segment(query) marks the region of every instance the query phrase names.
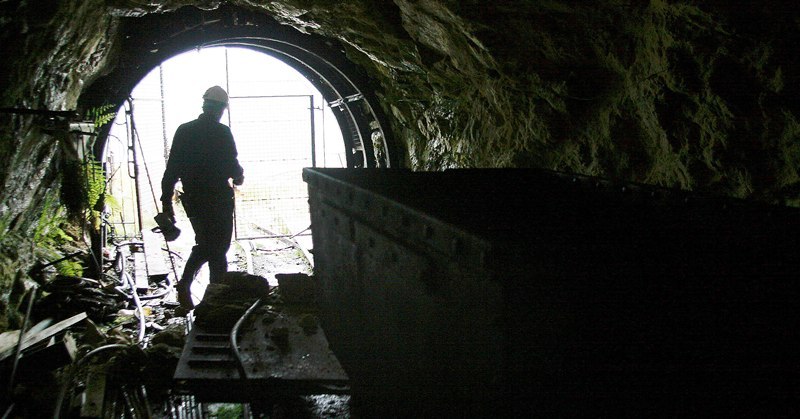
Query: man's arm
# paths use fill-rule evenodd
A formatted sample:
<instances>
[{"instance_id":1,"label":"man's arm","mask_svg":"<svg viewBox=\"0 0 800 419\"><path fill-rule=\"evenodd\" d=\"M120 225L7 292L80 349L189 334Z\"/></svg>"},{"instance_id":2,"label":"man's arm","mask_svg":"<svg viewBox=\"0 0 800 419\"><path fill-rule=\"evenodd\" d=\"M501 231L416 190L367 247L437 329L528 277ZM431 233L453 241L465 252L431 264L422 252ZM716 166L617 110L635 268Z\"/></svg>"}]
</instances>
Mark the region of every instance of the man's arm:
<instances>
[{"instance_id":1,"label":"man's arm","mask_svg":"<svg viewBox=\"0 0 800 419\"><path fill-rule=\"evenodd\" d=\"M161 181L161 186L162 194L160 199L162 203L163 212L174 216L174 211L172 205L172 200L175 185L179 179L183 156L183 139L181 127L179 127L174 137L166 168Z\"/></svg>"},{"instance_id":2,"label":"man's arm","mask_svg":"<svg viewBox=\"0 0 800 419\"><path fill-rule=\"evenodd\" d=\"M227 131L229 140L227 147L228 165L228 177L233 178L233 185L242 185L244 180L243 169L238 161L238 152L231 132L228 127L225 127Z\"/></svg>"}]
</instances>

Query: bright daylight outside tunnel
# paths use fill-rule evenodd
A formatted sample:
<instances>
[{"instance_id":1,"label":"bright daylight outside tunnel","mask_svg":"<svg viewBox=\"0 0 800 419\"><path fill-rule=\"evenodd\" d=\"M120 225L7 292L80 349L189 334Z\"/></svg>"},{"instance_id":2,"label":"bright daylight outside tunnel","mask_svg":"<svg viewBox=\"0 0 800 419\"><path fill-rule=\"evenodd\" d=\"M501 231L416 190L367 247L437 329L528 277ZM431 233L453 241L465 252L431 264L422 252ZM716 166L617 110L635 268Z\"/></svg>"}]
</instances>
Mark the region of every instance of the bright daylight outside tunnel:
<instances>
[{"instance_id":1,"label":"bright daylight outside tunnel","mask_svg":"<svg viewBox=\"0 0 800 419\"><path fill-rule=\"evenodd\" d=\"M229 270L245 272L263 277L276 286L275 273L310 273L312 266L308 192L301 175L303 167L343 167L346 163L341 132L329 107L324 105L321 94L299 73L284 63L261 52L243 48L217 46L183 53L167 60L145 76L133 90L113 122L102 160L109 177L106 194L111 204L106 214L105 234L113 241L135 241L139 232L157 228L154 218L161 210L161 179L178 125L196 118L201 111L203 86L223 85L229 94L230 104L222 117L223 123L231 127L238 152L238 159L246 175L246 183L235 188L233 244L227 255ZM168 275L179 279L194 244L194 233L183 205L176 204L179 238L170 242L167 249L173 257L165 267ZM192 285L193 300L201 300L208 283L208 268L204 266ZM176 200L181 203L183 191L179 185Z\"/></svg>"},{"instance_id":2,"label":"bright daylight outside tunnel","mask_svg":"<svg viewBox=\"0 0 800 419\"><path fill-rule=\"evenodd\" d=\"M102 160L109 177L107 194L113 202L106 215L108 234L124 240L134 239L138 231L157 227L153 217L161 210L161 177L165 170L173 135L180 124L195 119L201 113L202 95L206 88L215 85L226 86L231 103L221 120L231 128L247 183L236 187L234 241L252 251L258 249L252 240L270 238L293 242L292 252L304 252L311 247L307 189L302 179L302 168L307 167L345 167L346 160L341 132L330 109L323 101L321 94L300 74L282 62L263 53L239 47L211 47L183 53L169 59L150 72L133 90L130 97L117 114L109 133ZM194 244L192 230L185 212L180 212L178 226L185 236L169 250L190 248ZM241 255L242 269L253 273L252 255Z\"/></svg>"},{"instance_id":3,"label":"bright daylight outside tunnel","mask_svg":"<svg viewBox=\"0 0 800 419\"><path fill-rule=\"evenodd\" d=\"M796 415L800 282L800 103L799 16L790 0L724 2L707 0L590 1L262 0L0 2L0 365L3 417L268 417L285 418L462 417L788 417ZM173 194L161 191L164 173L177 184ZM174 150L183 158L168 172L166 164ZM177 136L180 124L196 121Z\"/></svg>"}]
</instances>

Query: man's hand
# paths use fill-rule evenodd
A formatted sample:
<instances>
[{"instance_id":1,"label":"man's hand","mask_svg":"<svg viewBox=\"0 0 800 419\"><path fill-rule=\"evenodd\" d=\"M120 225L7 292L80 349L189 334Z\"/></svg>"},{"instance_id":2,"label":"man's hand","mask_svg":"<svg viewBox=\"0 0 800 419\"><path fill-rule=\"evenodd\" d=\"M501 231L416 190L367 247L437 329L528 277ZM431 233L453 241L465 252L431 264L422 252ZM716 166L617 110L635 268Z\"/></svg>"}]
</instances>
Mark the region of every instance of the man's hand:
<instances>
[{"instance_id":1,"label":"man's hand","mask_svg":"<svg viewBox=\"0 0 800 419\"><path fill-rule=\"evenodd\" d=\"M244 180L244 176L242 175L238 177L233 179L233 183L235 186L239 186L243 184Z\"/></svg>"}]
</instances>

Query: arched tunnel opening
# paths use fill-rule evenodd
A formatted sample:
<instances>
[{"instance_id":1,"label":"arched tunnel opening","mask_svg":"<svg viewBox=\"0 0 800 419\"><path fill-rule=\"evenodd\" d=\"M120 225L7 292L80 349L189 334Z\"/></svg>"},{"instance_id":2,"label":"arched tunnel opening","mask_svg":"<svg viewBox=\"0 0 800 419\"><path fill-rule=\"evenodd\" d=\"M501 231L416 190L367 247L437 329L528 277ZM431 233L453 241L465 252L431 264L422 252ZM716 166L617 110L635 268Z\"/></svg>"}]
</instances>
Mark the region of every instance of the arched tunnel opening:
<instances>
[{"instance_id":1,"label":"arched tunnel opening","mask_svg":"<svg viewBox=\"0 0 800 419\"><path fill-rule=\"evenodd\" d=\"M109 132L102 158L110 178L108 196L122 207L121 212L111 208L111 224L121 230L130 229L132 233L153 226L152 219L160 207L149 198L161 196L160 179L168 158L173 135L179 124L196 118L201 112L202 101L197 86L223 84L230 92L230 104L222 116L223 123L231 127L243 167L248 174L250 196L237 198L240 227L236 231L236 238L255 237L248 224L262 220L260 227L284 234L295 235L308 228L309 221L300 221L307 208L301 173L303 167L346 167L345 143L331 107L323 101L320 93L301 75L281 62L259 52L235 47L209 47L170 58L143 78L117 113ZM263 214L254 213L254 202L263 203ZM135 173L140 173L142 179L135 178ZM114 196L117 190L124 196ZM131 166L138 163L137 171ZM270 220L268 213L275 213ZM131 236L122 231L122 236Z\"/></svg>"},{"instance_id":2,"label":"arched tunnel opening","mask_svg":"<svg viewBox=\"0 0 800 419\"><path fill-rule=\"evenodd\" d=\"M222 122L231 128L247 182L235 188L233 250L228 260L245 260L243 264L230 266L232 270L242 270L268 278L275 285L274 276L252 252L262 248L278 247L279 241L270 246L265 239L281 239L289 241L310 259L311 235L307 190L301 176L303 167L346 167L345 143L332 109L304 76L282 62L257 50L235 46L207 46L171 57L154 69L138 83L110 126L102 161L107 175L105 199L114 205L107 206L104 229L108 240L129 240L138 238L142 231L157 227L154 218L162 208L157 198L162 195L160 180L166 166L174 133L179 124L195 119L201 111L200 86L223 85L229 93L230 104L222 116ZM179 256L173 275L179 277L193 241L193 231L183 207L176 203L178 228L183 232L178 241L170 243L170 250ZM207 270L203 269L197 283L207 283ZM202 296L204 287L195 287L196 294ZM310 260L301 260L302 264L311 264Z\"/></svg>"},{"instance_id":3,"label":"arched tunnel opening","mask_svg":"<svg viewBox=\"0 0 800 419\"><path fill-rule=\"evenodd\" d=\"M101 162L105 176L105 209L100 209L100 228L90 233L92 259L101 284L119 272L122 292L136 300L133 319L139 324L133 342L144 347L175 316L175 285L192 248L193 230L183 210L176 214L183 234L168 242L153 233L153 216L159 212L160 181L177 124L186 120L167 120L169 114L179 114L167 92L178 82L163 82L176 76L168 69L169 62L194 51L224 51L224 60L201 69L183 68L184 73L197 78L192 91L181 92L194 109L189 114L200 113L201 93L212 84L224 85L230 99L222 121L232 129L247 182L236 191L234 243L227 255L229 272L245 273L244 284L258 282L243 299L257 294L280 317L268 331L298 330L298 319L316 319L314 312L288 314L274 298L289 299L290 282L284 297L263 293L277 287L277 275L306 282L312 271L308 198L301 176L302 167L386 168L399 166L399 159L386 129L386 122L366 75L343 56L343 51L329 40L288 30L266 16L225 8L209 11L186 7L164 16L150 16L128 20L127 36L114 69L95 80L78 98L79 107L93 112L94 123L70 124L83 160ZM287 380L289 392L274 398L269 396L272 378L262 376L255 392L225 388L202 379L202 387L226 395L205 401L246 402L233 410L256 409L257 415L272 411L268 398L306 415L318 408L349 416L347 378L319 332L316 338L293 342L288 354L279 338L274 338L283 353L275 365L290 369L305 363L306 376ZM237 292L220 294L226 284L218 284L217 290L208 290L208 268L203 266L190 289L195 302L204 301L195 312L208 311L198 322L192 313L185 319L199 335L186 338L201 343L219 323L234 327L224 306L236 303ZM101 385L100 394L87 395L94 383L89 382L84 390L69 387L72 382L93 379L82 373L68 377L53 408L56 415L116 415L102 410L128 396L117 384ZM303 92L265 90L232 77L231 73L259 70L253 60L236 64L227 59L255 54L276 60L307 83ZM36 306L37 317L52 315L65 329L89 316L102 325L96 331L105 338L105 319L120 317L100 313L117 305L99 298L93 309L62 319L69 311L58 308L65 303L62 292L50 286ZM185 397L168 388L168 404L177 402L182 415L200 414L193 390ZM215 358L190 361L209 364L197 368L200 374L231 363L224 352ZM205 83L195 74L221 64L225 78ZM27 376L31 362L26 359L24 370L11 372L20 384L37 378ZM77 277L71 282L62 275L59 280L70 290L93 279ZM327 118L338 131L333 136L315 127ZM252 364L252 350L237 358L243 369ZM82 401L78 412L71 404L74 397L95 397L94 401ZM291 398L310 394L324 397L308 398L293 408ZM125 202L113 195L114 189L130 191ZM300 120L289 115L289 108L306 110ZM291 148L295 151L272 151L272 159L265 159L266 149ZM321 140L325 137L341 143L329 147ZM70 342L66 341L68 356L76 356ZM158 79L158 97L153 97L154 78ZM180 383L199 381L196 373ZM324 152L329 148L341 150L333 156ZM143 406L121 402L135 411ZM282 123L288 134L275 131ZM288 387L280 385L273 389L281 393ZM110 120L112 110L118 109L115 120ZM288 155L299 149L305 156ZM314 378L315 371L323 373L323 379ZM37 411L37 407L25 406L25 411ZM333 376L326 385L325 371ZM272 215L271 225L263 215ZM271 110L272 115L256 114Z\"/></svg>"},{"instance_id":4,"label":"arched tunnel opening","mask_svg":"<svg viewBox=\"0 0 800 419\"><path fill-rule=\"evenodd\" d=\"M482 2L341 0L195 1L66 0L57 2L1 2L0 11L0 157L0 316L2 376L9 384L0 411L21 417L219 416L232 408L237 416L332 417L428 417L446 412L465 417L662 416L789 416L796 410L797 296L800 194L796 46L800 33L789 1L775 0L747 4L682 0L625 5L615 1ZM247 248L232 247L228 277L207 287L196 307L185 317L173 292L185 250L150 229L157 204L125 237L103 236L106 180L99 161L128 150L116 151L108 110L130 110L141 130L142 98L131 92L145 76L179 53L238 48L280 60L315 88L314 105L329 107L342 150L341 168L311 163L296 168L307 192L313 266L279 260L283 251L300 261L294 228L251 240ZM222 121L236 133L241 103L259 96L228 87L232 107ZM183 240L193 231L175 199ZM277 269L250 272L248 258L261 260ZM154 136L170 142L173 132L162 123ZM146 190L138 202L159 200ZM155 183L164 169L151 166Z\"/></svg>"},{"instance_id":5,"label":"arched tunnel opening","mask_svg":"<svg viewBox=\"0 0 800 419\"><path fill-rule=\"evenodd\" d=\"M135 20L124 45L116 69L95 81L79 99L79 106L87 110L109 104L120 106L141 78L166 59L188 50L218 46L234 46L268 54L283 62L304 76L322 95L327 104L334 110L333 114L341 130L346 152L346 167L396 167L400 165L396 145L386 131L387 123L366 74L343 56L343 51L328 39L303 34L279 24L264 14L248 13L243 10L222 8L208 12L186 6L167 16L146 16ZM102 147L104 143L98 141L97 146ZM100 137L108 133L100 131Z\"/></svg>"},{"instance_id":6,"label":"arched tunnel opening","mask_svg":"<svg viewBox=\"0 0 800 419\"><path fill-rule=\"evenodd\" d=\"M266 29L251 21L237 22L231 27L211 14L203 13L199 25L189 23L174 34L150 27L140 33L160 32L165 42L155 42L144 61L140 54L134 54L134 61L118 68L137 68L134 72L111 73L96 82L80 100L86 108L101 103L116 103L120 96L110 96L108 87L126 86L140 77L137 87L148 81L144 74L159 76L161 126L148 126L140 115L153 115L153 109L132 88L120 110L117 125L101 128L100 137L117 138L114 128L120 126L128 137L125 147L115 151L136 166L134 184L138 226L141 232L123 241L141 237L144 247L151 246L153 218L159 206L155 198L161 195L158 179L163 171L169 151L168 134L174 131L175 122L164 120L171 110L164 92L172 87L163 81L171 76L162 66L191 50L206 51L224 50L225 85L231 100L222 121L230 127L239 151L239 162L245 170L246 184L236 188L234 212L234 242L227 255L229 272L246 272L251 276L265 279L267 286L276 287L278 276L309 275L313 270L307 191L297 192L298 187L306 189L300 175L303 167L381 168L393 166L386 135L382 127L385 123L371 93L359 74L327 43L322 49L313 41L292 39L283 33L264 35ZM235 63L228 58L230 50L267 55L282 62L317 89L308 96L285 90L283 97L249 85L229 76L254 63ZM195 302L204 301L197 311L212 311L196 321L185 348L203 339L211 324L220 322L214 306L229 298L208 283L208 269L204 265L193 283L190 293ZM171 270L165 274L177 281L192 248L192 229L184 212L180 211L178 225L184 234L166 244ZM332 116L339 131L334 139L342 142L334 147L341 150L332 165L326 165L325 143L316 138L314 94L321 96L321 116ZM303 124L311 124L307 135L280 135L273 115L258 115L259 101L280 101L270 108L276 113L284 113L292 106L310 111L308 120L283 120L284 130L305 132ZM337 415L349 415L346 385L313 391L323 395L323 399L306 399L312 405L337 405ZM255 408L261 407L260 395L252 391L216 389L206 401L246 401ZM338 366L336 359L319 352L326 344L306 344L304 357L314 360L313 368L326 369L325 363ZM179 381L194 383L189 386L197 394L197 385L209 387L208 377L198 379L209 368L192 369L190 360L175 370L190 374ZM273 160L265 160L265 148L281 149L281 141L286 149L305 150L306 155L300 157L272 152ZM95 152L109 156L110 141L96 143ZM142 142L143 133L162 132L164 138ZM152 278L158 269L145 254L148 276ZM180 20L192 19L195 9L177 11ZM345 383L344 373L339 366L333 381ZM314 378L307 378L309 388L313 388ZM161 26L163 22L150 22L145 25ZM300 408L305 415L314 407ZM290 321L287 326L297 328L297 324ZM242 368L249 368L241 357ZM275 205L289 206L284 211ZM141 45L141 39L131 43ZM292 361L282 361L290 366Z\"/></svg>"}]
</instances>

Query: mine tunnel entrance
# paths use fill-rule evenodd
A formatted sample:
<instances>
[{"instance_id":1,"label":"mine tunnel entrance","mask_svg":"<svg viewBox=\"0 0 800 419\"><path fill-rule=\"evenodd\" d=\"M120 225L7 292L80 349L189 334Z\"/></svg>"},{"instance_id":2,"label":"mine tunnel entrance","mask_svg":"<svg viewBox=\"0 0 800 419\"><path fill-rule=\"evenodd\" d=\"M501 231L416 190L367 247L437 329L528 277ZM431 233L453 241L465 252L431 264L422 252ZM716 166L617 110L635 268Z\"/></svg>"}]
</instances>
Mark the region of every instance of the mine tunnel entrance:
<instances>
[{"instance_id":1,"label":"mine tunnel entrance","mask_svg":"<svg viewBox=\"0 0 800 419\"><path fill-rule=\"evenodd\" d=\"M173 135L178 125L196 118L200 111L202 92L211 85L222 85L229 91L230 105L221 121L231 127L239 153L239 160L245 171L246 184L236 189L235 238L239 240L267 237L296 237L308 234L309 220L306 187L301 178L302 167L346 167L347 159L340 129L330 107L325 104L321 94L300 74L276 59L251 50L234 47L211 47L185 53L172 58L150 72L133 90L131 97L119 111L110 132L103 161L109 174L110 225L118 235L127 236L153 226L153 217L158 211L155 198L161 195L160 178L165 168Z\"/></svg>"},{"instance_id":2,"label":"mine tunnel entrance","mask_svg":"<svg viewBox=\"0 0 800 419\"><path fill-rule=\"evenodd\" d=\"M236 230L237 239L227 256L229 276L235 281L257 278L260 293L265 278L269 283L268 294L260 297L268 302L280 292L281 322L267 324L254 315L253 322L269 326L270 330L250 334L265 344L264 335L287 344L299 358L282 357L270 368L244 362L248 355L233 360L228 352L213 359L225 367L224 377L244 377L284 391L326 396L325 406L332 400L347 410L347 376L335 360L313 315L293 311L303 300L292 302L285 282L276 288L281 273L301 284L309 284L310 264L292 263L286 254L308 262L311 254L295 255L310 246L307 192L301 176L303 166L361 168L398 167L398 157L385 131L386 123L363 71L345 57L344 49L334 40L311 36L278 24L268 17L222 7L210 12L186 7L173 13L124 19L124 36L115 67L94 81L82 92L78 107L88 110L119 110L115 123L103 125L87 144L93 144L93 155L106 165L105 171L112 179L107 192L106 208L113 211L108 223L119 237L92 237L92 247L113 245L97 251L98 255L113 247L114 270L127 281L132 296L142 296L158 319L175 319L174 280L179 278L193 242L193 231L180 205L175 205L181 234L178 240L166 243L150 229L159 206L160 182L176 126L196 118L201 109L203 91L214 84L225 87L231 97L230 107L222 122L231 127L245 171L245 182L237 197ZM213 311L232 302L222 283L209 284L206 265L188 290L198 309L186 319L195 335L186 337L188 342L205 342L197 337L223 323L231 337L236 329L216 316L196 314L204 307ZM200 400L199 390L230 391L229 386L210 384L203 372L218 372L216 366L195 369L194 346L185 344L179 364L185 367L171 377L178 387L173 394L193 394ZM243 399L237 394L202 394L203 402L250 402L273 393L258 387ZM187 52L192 55L219 54L207 64L197 62L172 76L169 66ZM285 377L278 383L265 373L308 363L324 366L295 369L312 375ZM275 349L251 346L244 332L229 348L253 348L254 354L268 354ZM270 82L263 77L273 65L281 67L281 75L292 74L293 81ZM148 342L145 309L138 306L139 342ZM261 63L239 63L239 54L257 56ZM210 79L199 78L200 69L217 73ZM280 216L279 203L291 203L289 211ZM191 399L182 403L187 410L196 410ZM280 220L264 221L258 217L277 215ZM251 370L237 372L231 361ZM302 85L301 91L290 90L291 84ZM166 258L173 263L151 263ZM163 297L166 305L153 304ZM277 136L281 126L287 136ZM291 329L290 340L281 340ZM280 178L291 173L292 179Z\"/></svg>"},{"instance_id":3,"label":"mine tunnel entrance","mask_svg":"<svg viewBox=\"0 0 800 419\"><path fill-rule=\"evenodd\" d=\"M162 64L171 58L192 50L209 51L217 47L255 52L264 58L268 56L280 61L301 75L317 92L312 107L308 97L294 98L298 106L328 109L314 114L315 124L338 125L336 137L343 151L332 159L324 152L316 153L317 161L305 165L330 166L341 165L349 168L400 167L400 153L387 130L388 124L364 70L347 58L344 47L331 38L306 34L278 23L268 16L230 7L208 10L185 7L174 12L123 19L125 35L113 69L90 84L79 99L79 107L85 109L101 109L108 105L124 110L134 88L151 72L158 72ZM159 159L162 163L149 168L150 182L158 183L163 172L164 156L177 124L196 118L200 108L191 104L177 108L187 110L173 125L153 124L155 132L148 134L160 149L148 152L147 159ZM234 92L231 104L231 118L245 110L258 108L246 102L260 101L266 103L267 98L248 97L279 95L275 93L250 92L242 88L239 93ZM128 213L124 222L133 232L144 231L152 219L146 209L148 205L155 211L153 199L142 193L138 201L144 208L141 214ZM110 124L100 128L98 138L108 140L94 142L94 155L100 159L107 155L106 145L120 145L126 141L118 135L109 135L111 128L118 126ZM157 104L139 100L133 112L134 116L144 113L140 108L150 106L156 122L164 112ZM296 231L274 227L258 234L295 235ZM225 116L222 121L230 124L235 136L237 129L244 129L248 125ZM324 144L327 149L337 141L329 129ZM266 120L257 115L247 116L251 124ZM253 232L241 232L237 217L237 235L254 236ZM317 132L315 140L318 148L322 143L322 133ZM265 215L268 210L250 211L251 216ZM193 69L183 76L186 81L197 70ZM245 191L251 184L251 178L246 175ZM246 147L245 143L236 137L238 147ZM131 157L118 154L125 163ZM296 182L301 185L299 165ZM202 90L210 86L203 85L195 88ZM154 97L161 97L157 88Z\"/></svg>"},{"instance_id":4,"label":"mine tunnel entrance","mask_svg":"<svg viewBox=\"0 0 800 419\"><path fill-rule=\"evenodd\" d=\"M79 108L92 109L109 104L121 106L135 86L151 71L170 58L188 51L220 46L242 48L263 53L281 61L303 76L321 94L317 106L324 103L339 126L346 167L396 167L400 165L400 152L392 137L388 133L388 124L369 79L363 69L347 58L344 47L334 39L302 33L292 28L280 24L267 15L226 6L213 10L202 10L191 7L184 7L172 13L159 14L123 19L125 35L113 70L90 83L79 99ZM105 142L97 142L94 155L101 156ZM109 133L106 128L99 133L102 138Z\"/></svg>"},{"instance_id":5,"label":"mine tunnel entrance","mask_svg":"<svg viewBox=\"0 0 800 419\"><path fill-rule=\"evenodd\" d=\"M213 45L172 57L151 70L131 92L110 127L101 159L109 176L107 206L112 214L107 225L120 234L103 242L113 243L141 241L141 250L132 256L134 276L148 276L136 288L149 295L155 272L178 279L193 244L194 232L181 205L174 205L182 235L167 244L150 229L156 226L153 217L159 210L160 185L175 130L180 124L196 119L201 110L203 92L211 85L225 86L231 102L220 121L231 128L245 174L245 183L236 190L234 243L227 256L229 282L210 284L207 265L202 268L189 289L197 309L187 316L188 327L184 346L173 377L173 394L187 395L180 404L188 413L197 410L197 401L210 408L226 408L241 403L241 410L271 410L262 400L277 397L280 404L303 396L304 414L324 405L329 411L332 405L347 416L349 393L346 376L315 323L313 334L302 328L298 319L308 319L312 316L295 308L304 303L301 296L292 296L285 280L310 284L311 256L307 251L311 246L308 189L301 176L304 167L364 167L353 163L352 156L337 110L305 76L271 56L240 46ZM227 312L219 307L235 305L255 294L261 296L258 302L274 302L280 294L280 307L270 303L270 310L280 310L280 318L269 324L263 321L264 310L255 312L253 324L266 325L266 330L238 334L239 343L223 348L206 346L220 336L234 336L238 326L230 321L245 318L241 312ZM261 359L271 348L250 343L251 337L264 344L264 336L278 335L281 330L292 330L278 359ZM251 389L216 384L236 375L229 350L234 347L242 379L232 381ZM258 292L228 292L227 285L235 283L240 286L259 284ZM298 365L314 365L300 375L282 374ZM159 248L167 251L171 264L152 263L159 258ZM154 310L169 318L169 304ZM268 294L264 294L264 282L269 282ZM278 383L273 380L273 374L282 375ZM280 291L274 286L281 280Z\"/></svg>"}]
</instances>

